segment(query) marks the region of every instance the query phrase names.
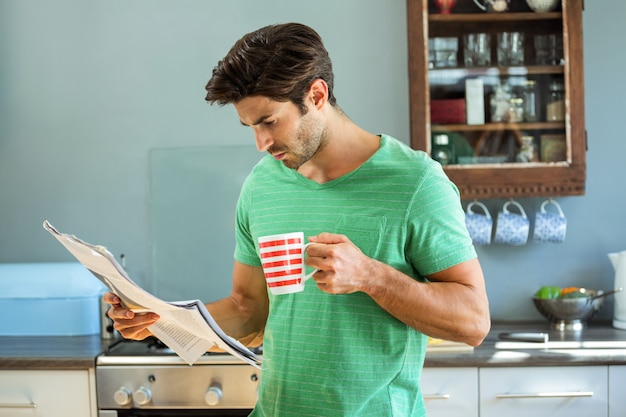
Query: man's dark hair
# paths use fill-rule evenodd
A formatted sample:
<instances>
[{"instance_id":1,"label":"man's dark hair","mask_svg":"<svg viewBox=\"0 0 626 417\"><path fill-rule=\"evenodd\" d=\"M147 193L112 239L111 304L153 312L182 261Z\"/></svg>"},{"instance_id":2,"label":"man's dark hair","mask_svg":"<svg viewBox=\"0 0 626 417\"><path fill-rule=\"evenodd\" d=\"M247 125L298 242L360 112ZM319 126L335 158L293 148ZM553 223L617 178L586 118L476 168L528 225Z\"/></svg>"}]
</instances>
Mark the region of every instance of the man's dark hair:
<instances>
[{"instance_id":1,"label":"man's dark hair","mask_svg":"<svg viewBox=\"0 0 626 417\"><path fill-rule=\"evenodd\" d=\"M302 113L306 112L304 98L314 80L323 79L328 86L330 104L336 106L336 100L333 93L333 84L334 80L331 60L318 33L306 25L295 23L270 25L245 35L237 42L213 70L211 78L206 86L206 101L223 105L235 103L248 96L264 96L277 101L290 101L299 107Z\"/></svg>"}]
</instances>

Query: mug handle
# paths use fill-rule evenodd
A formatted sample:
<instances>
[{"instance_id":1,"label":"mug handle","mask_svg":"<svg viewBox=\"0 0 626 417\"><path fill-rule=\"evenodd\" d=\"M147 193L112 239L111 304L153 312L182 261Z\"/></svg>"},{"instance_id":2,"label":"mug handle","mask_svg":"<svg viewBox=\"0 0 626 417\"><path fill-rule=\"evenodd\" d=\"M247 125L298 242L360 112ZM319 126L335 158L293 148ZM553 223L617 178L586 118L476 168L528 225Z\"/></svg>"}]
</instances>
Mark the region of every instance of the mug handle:
<instances>
[{"instance_id":1,"label":"mug handle","mask_svg":"<svg viewBox=\"0 0 626 417\"><path fill-rule=\"evenodd\" d=\"M476 213L472 210L472 206L476 205L480 207L483 211L486 217L491 219L491 218L490 214L486 206L482 203L478 201L471 201L467 206L467 213L470 214Z\"/></svg>"},{"instance_id":2,"label":"mug handle","mask_svg":"<svg viewBox=\"0 0 626 417\"><path fill-rule=\"evenodd\" d=\"M565 217L563 212L559 204L555 201L551 199L544 201L541 206L541 212L543 213L547 213L546 209L544 208L549 204L550 204L554 205L557 209L560 216L561 217Z\"/></svg>"},{"instance_id":3,"label":"mug handle","mask_svg":"<svg viewBox=\"0 0 626 417\"><path fill-rule=\"evenodd\" d=\"M312 277L315 273L319 271L319 269L316 269L311 272L311 273L304 275L303 279L302 280L303 284L305 282ZM304 255L307 255L307 253L306 251L308 247L309 246L315 243L311 242L309 242L304 245L303 252ZM303 262L303 268L306 268L306 264L305 266ZM303 261L304 261L304 257L303 255Z\"/></svg>"},{"instance_id":4,"label":"mug handle","mask_svg":"<svg viewBox=\"0 0 626 417\"><path fill-rule=\"evenodd\" d=\"M514 200L510 200L505 203L503 207L503 212L507 214L509 214L508 207L511 204L515 205L519 210L523 218L527 218L526 212L525 211L521 205L521 204Z\"/></svg>"}]
</instances>

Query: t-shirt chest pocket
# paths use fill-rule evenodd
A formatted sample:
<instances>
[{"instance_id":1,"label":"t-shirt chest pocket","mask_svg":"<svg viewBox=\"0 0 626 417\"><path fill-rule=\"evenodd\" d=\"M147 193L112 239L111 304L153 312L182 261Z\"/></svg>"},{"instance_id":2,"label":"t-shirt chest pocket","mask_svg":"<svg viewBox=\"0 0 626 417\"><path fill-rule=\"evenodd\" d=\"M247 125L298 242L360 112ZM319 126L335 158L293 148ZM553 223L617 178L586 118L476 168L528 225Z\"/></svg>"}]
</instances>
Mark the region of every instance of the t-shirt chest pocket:
<instances>
[{"instance_id":1,"label":"t-shirt chest pocket","mask_svg":"<svg viewBox=\"0 0 626 417\"><path fill-rule=\"evenodd\" d=\"M335 227L336 233L345 235L366 255L372 258L376 258L379 254L382 243L382 239L386 225L386 218L382 217L351 215L342 215L337 221Z\"/></svg>"}]
</instances>

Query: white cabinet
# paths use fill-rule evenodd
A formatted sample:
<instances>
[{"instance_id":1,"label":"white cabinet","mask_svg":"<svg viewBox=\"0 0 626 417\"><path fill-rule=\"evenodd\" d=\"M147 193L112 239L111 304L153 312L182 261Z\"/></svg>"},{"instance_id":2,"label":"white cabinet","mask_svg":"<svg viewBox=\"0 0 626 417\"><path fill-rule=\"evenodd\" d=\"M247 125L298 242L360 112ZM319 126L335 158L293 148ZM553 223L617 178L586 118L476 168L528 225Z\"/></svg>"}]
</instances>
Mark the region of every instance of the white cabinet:
<instances>
[{"instance_id":1,"label":"white cabinet","mask_svg":"<svg viewBox=\"0 0 626 417\"><path fill-rule=\"evenodd\" d=\"M15 417L26 416L49 417L83 417L96 416L95 377L92 370L2 370L0 374L0 417Z\"/></svg>"},{"instance_id":2,"label":"white cabinet","mask_svg":"<svg viewBox=\"0 0 626 417\"><path fill-rule=\"evenodd\" d=\"M609 371L609 417L626 417L626 393L625 389L626 383L626 365L613 365L608 367Z\"/></svg>"},{"instance_id":3,"label":"white cabinet","mask_svg":"<svg viewBox=\"0 0 626 417\"><path fill-rule=\"evenodd\" d=\"M460 368L425 368L422 375L421 384L422 391L425 402L427 413L429 417L448 417L453 416L474 417L478 417L478 368Z\"/></svg>"},{"instance_id":4,"label":"white cabinet","mask_svg":"<svg viewBox=\"0 0 626 417\"><path fill-rule=\"evenodd\" d=\"M519 417L523 416L544 417L606 417L608 413L608 366L568 366L564 367L485 368L480 368L479 373L480 397L480 417Z\"/></svg>"}]
</instances>

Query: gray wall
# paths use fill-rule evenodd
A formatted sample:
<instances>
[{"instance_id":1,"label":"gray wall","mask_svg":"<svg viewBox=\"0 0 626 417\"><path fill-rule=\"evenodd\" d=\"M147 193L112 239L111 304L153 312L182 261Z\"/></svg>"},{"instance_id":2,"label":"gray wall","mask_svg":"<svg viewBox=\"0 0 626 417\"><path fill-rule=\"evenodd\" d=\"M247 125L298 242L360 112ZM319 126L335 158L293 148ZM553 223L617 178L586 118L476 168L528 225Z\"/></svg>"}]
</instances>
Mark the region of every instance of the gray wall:
<instances>
[{"instance_id":1,"label":"gray wall","mask_svg":"<svg viewBox=\"0 0 626 417\"><path fill-rule=\"evenodd\" d=\"M240 126L233 108L211 107L203 101L203 88L215 64L241 34L270 23L298 21L314 26L325 40L335 63L337 100L352 119L374 133L384 132L408 141L408 120L406 19L405 0L319 0L315 2L232 0L228 1L174 0L0 0L0 262L68 261L72 259L40 226L47 217L57 228L77 235L90 242L106 245L117 255L124 252L131 277L149 289L158 290L153 273L153 241L150 154L156 149L235 145L253 146L251 132ZM479 249L495 319L538 319L528 297L542 283L612 288L613 273L606 253L626 249L626 187L623 183L626 140L622 131L626 85L621 78L626 57L607 48L626 35L621 17L626 15L626 3L619 0L587 1L584 15L586 116L589 141L587 195L579 197L558 198L570 222L565 244L532 244L517 248L494 246ZM530 214L535 213L542 199L520 200ZM488 202L493 216L504 201L492 200ZM612 303L608 303L601 317L611 317ZM224 267L229 272L233 261L227 258ZM210 298L199 291L193 297Z\"/></svg>"}]
</instances>

